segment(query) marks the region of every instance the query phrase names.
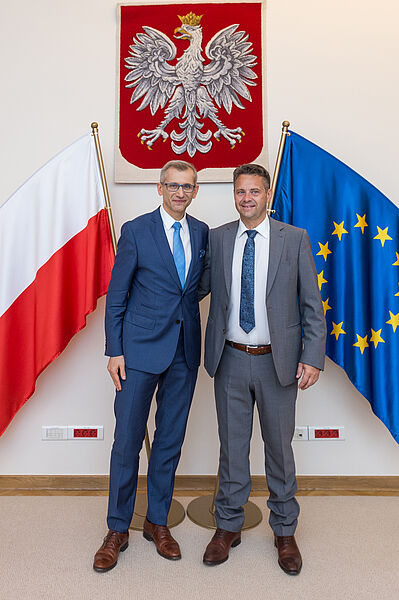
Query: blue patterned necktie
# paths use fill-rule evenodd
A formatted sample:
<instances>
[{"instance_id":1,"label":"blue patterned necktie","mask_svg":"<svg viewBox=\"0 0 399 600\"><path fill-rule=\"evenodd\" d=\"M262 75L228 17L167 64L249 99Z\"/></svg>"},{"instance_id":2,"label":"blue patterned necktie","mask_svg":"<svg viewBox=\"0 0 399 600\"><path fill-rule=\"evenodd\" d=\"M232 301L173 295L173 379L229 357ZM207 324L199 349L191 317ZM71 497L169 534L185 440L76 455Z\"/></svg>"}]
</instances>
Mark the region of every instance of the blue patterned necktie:
<instances>
[{"instance_id":1,"label":"blue patterned necktie","mask_svg":"<svg viewBox=\"0 0 399 600\"><path fill-rule=\"evenodd\" d=\"M181 239L180 235L181 223L176 221L173 225L174 230L173 241L173 256L179 278L181 283L182 289L184 289L185 279L185 257L184 248Z\"/></svg>"},{"instance_id":2,"label":"blue patterned necktie","mask_svg":"<svg viewBox=\"0 0 399 600\"><path fill-rule=\"evenodd\" d=\"M244 249L242 261L241 284L240 311L240 327L248 334L255 326L254 299L254 272L255 244L254 239L257 233L257 230L247 230L246 232L248 237Z\"/></svg>"}]
</instances>

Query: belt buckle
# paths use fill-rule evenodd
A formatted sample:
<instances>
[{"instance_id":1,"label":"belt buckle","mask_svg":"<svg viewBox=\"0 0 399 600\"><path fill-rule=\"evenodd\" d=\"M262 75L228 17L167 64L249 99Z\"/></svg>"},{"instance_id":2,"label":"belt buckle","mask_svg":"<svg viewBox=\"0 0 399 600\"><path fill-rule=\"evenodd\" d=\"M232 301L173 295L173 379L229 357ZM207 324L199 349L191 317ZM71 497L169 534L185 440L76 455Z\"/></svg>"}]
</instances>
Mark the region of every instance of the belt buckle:
<instances>
[{"instance_id":1,"label":"belt buckle","mask_svg":"<svg viewBox=\"0 0 399 600\"><path fill-rule=\"evenodd\" d=\"M248 355L249 353L249 348L255 349L259 346L255 345L246 345L246 350L245 350Z\"/></svg>"}]
</instances>

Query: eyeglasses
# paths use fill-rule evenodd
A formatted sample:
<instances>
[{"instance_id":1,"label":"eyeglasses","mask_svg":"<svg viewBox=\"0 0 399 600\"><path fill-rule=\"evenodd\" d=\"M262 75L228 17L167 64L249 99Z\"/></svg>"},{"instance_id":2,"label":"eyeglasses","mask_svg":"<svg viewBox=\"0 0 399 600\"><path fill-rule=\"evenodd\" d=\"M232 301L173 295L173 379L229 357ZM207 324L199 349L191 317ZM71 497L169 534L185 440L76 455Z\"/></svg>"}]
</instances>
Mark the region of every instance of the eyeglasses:
<instances>
[{"instance_id":1,"label":"eyeglasses","mask_svg":"<svg viewBox=\"0 0 399 600\"><path fill-rule=\"evenodd\" d=\"M183 184L171 183L163 183L162 185L166 187L169 192L177 192L181 187L184 194L192 194L196 186L188 183Z\"/></svg>"}]
</instances>

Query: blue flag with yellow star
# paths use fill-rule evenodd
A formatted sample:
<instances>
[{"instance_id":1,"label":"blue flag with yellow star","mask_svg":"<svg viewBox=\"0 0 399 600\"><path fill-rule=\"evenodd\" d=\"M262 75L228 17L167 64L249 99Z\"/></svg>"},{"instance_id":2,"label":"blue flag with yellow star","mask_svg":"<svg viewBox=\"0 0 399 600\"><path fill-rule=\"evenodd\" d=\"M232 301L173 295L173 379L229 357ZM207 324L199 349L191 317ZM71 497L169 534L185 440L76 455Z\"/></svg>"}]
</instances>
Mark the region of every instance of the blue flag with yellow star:
<instances>
[{"instance_id":1,"label":"blue flag with yellow star","mask_svg":"<svg viewBox=\"0 0 399 600\"><path fill-rule=\"evenodd\" d=\"M373 411L386 426L399 443L399 209L386 197L362 177L333 156L294 132L288 132L275 193L275 218L307 230L311 241L327 325L326 354L345 370L352 383L370 403Z\"/></svg>"}]
</instances>

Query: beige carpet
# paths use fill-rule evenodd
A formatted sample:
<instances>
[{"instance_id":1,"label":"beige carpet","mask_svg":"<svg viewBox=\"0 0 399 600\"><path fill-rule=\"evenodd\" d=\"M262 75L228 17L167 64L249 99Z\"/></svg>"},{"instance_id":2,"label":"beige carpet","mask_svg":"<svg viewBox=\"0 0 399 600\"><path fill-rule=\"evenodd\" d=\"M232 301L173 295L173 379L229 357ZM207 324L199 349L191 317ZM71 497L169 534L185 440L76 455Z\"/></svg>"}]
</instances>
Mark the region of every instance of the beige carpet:
<instances>
[{"instance_id":1,"label":"beige carpet","mask_svg":"<svg viewBox=\"0 0 399 600\"><path fill-rule=\"evenodd\" d=\"M298 577L287 576L278 567L263 497L253 499L264 511L264 520L258 527L243 534L241 545L232 550L228 562L216 567L206 567L201 562L204 549L211 535L209 531L193 524L188 518L172 531L182 546L183 560L175 562L168 561L157 555L153 544L145 541L140 532L132 532L129 548L120 557L117 567L104 575L92 571L92 558L105 532L106 497L0 497L0 600L28 599L33 600L95 599L200 600L208 598L242 600L314 600L397 600L399 596L399 499L395 497L299 497L302 510L296 537L305 563ZM178 498L185 506L192 498Z\"/></svg>"}]
</instances>

